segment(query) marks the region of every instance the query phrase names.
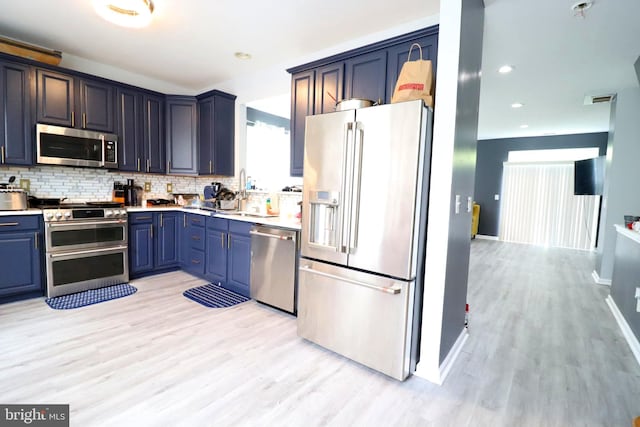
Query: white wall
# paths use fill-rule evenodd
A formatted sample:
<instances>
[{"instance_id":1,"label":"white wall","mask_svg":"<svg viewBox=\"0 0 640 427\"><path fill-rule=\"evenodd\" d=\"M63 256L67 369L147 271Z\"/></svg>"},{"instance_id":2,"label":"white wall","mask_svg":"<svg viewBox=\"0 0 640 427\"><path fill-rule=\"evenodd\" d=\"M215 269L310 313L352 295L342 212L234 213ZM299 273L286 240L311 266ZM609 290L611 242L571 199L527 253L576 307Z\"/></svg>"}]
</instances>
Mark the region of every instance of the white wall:
<instances>
[{"instance_id":1,"label":"white wall","mask_svg":"<svg viewBox=\"0 0 640 427\"><path fill-rule=\"evenodd\" d=\"M603 198L603 207L599 230L598 246L595 272L603 282L610 281L612 277L616 234L613 224L624 224L624 215L631 215L640 216L640 87L619 90L611 110L611 128L607 156L607 165Z\"/></svg>"}]
</instances>

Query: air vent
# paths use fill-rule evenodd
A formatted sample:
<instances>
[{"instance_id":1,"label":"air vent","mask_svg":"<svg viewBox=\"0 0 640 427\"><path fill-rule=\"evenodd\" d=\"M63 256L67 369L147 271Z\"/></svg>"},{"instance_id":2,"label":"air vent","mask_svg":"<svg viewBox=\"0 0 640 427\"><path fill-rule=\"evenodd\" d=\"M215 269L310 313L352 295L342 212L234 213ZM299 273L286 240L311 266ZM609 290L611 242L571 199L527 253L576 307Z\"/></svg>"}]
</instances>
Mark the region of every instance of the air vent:
<instances>
[{"instance_id":1,"label":"air vent","mask_svg":"<svg viewBox=\"0 0 640 427\"><path fill-rule=\"evenodd\" d=\"M589 95L585 96L584 101L584 105L589 105L603 103L608 103L612 101L615 96L615 94L606 94L604 95Z\"/></svg>"}]
</instances>

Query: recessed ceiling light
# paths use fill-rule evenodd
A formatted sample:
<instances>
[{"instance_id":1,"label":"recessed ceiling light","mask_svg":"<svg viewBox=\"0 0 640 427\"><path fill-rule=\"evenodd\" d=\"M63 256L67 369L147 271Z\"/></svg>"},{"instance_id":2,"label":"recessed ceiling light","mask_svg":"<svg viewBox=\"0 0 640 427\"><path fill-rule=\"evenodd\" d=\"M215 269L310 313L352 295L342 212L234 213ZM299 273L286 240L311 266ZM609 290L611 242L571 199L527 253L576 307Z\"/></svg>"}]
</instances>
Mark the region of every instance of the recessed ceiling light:
<instances>
[{"instance_id":1,"label":"recessed ceiling light","mask_svg":"<svg viewBox=\"0 0 640 427\"><path fill-rule=\"evenodd\" d=\"M93 0L94 10L104 19L116 25L133 28L139 28L144 27L150 24L154 7L151 0Z\"/></svg>"},{"instance_id":2,"label":"recessed ceiling light","mask_svg":"<svg viewBox=\"0 0 640 427\"><path fill-rule=\"evenodd\" d=\"M524 104L517 102L510 105L512 106L510 107L515 108L520 108L524 106Z\"/></svg>"},{"instance_id":3,"label":"recessed ceiling light","mask_svg":"<svg viewBox=\"0 0 640 427\"><path fill-rule=\"evenodd\" d=\"M510 73L514 69L513 66L507 65L502 65L498 70L499 73L504 74Z\"/></svg>"},{"instance_id":4,"label":"recessed ceiling light","mask_svg":"<svg viewBox=\"0 0 640 427\"><path fill-rule=\"evenodd\" d=\"M522 129L525 129L529 127L529 125L525 124L524 124L520 125L521 130Z\"/></svg>"},{"instance_id":5,"label":"recessed ceiling light","mask_svg":"<svg viewBox=\"0 0 640 427\"><path fill-rule=\"evenodd\" d=\"M235 52L234 55L237 58L242 60L246 60L251 59L252 56L248 53L244 52Z\"/></svg>"}]
</instances>

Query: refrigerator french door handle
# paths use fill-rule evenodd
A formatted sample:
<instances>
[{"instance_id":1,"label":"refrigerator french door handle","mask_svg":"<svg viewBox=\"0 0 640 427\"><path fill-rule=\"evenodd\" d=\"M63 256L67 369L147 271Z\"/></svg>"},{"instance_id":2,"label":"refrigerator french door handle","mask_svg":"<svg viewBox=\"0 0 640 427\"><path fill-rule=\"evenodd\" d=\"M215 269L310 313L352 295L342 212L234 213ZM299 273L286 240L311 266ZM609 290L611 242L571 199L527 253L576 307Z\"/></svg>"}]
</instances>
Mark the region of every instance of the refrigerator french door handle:
<instances>
[{"instance_id":1,"label":"refrigerator french door handle","mask_svg":"<svg viewBox=\"0 0 640 427\"><path fill-rule=\"evenodd\" d=\"M361 180L362 155L363 151L363 131L361 122L355 122L354 131L354 146L353 175L351 191L350 223L349 244L348 253L353 253L357 247L359 220L360 194Z\"/></svg>"},{"instance_id":2,"label":"refrigerator french door handle","mask_svg":"<svg viewBox=\"0 0 640 427\"><path fill-rule=\"evenodd\" d=\"M350 211L350 206L348 202L351 200L352 179L351 152L351 142L353 135L353 122L349 122L345 124L344 137L345 135L343 155L343 168L341 182L341 198L338 214L340 223L339 227L340 233L337 251L343 253L348 253L349 237L350 223L349 225Z\"/></svg>"}]
</instances>

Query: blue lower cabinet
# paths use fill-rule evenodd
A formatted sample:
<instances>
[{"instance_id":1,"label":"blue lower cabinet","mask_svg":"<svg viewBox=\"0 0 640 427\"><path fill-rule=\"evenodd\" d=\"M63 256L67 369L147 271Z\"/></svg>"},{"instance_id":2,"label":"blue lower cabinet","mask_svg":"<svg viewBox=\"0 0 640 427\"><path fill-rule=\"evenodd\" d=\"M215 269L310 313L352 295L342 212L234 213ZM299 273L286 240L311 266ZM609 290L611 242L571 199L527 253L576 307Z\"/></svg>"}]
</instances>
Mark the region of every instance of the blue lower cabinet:
<instances>
[{"instance_id":1,"label":"blue lower cabinet","mask_svg":"<svg viewBox=\"0 0 640 427\"><path fill-rule=\"evenodd\" d=\"M130 277L136 277L147 274L172 270L180 267L180 249L179 240L180 212L151 212L130 213L129 218L129 271Z\"/></svg>"},{"instance_id":2,"label":"blue lower cabinet","mask_svg":"<svg viewBox=\"0 0 640 427\"><path fill-rule=\"evenodd\" d=\"M170 268L179 266L179 228L180 224L179 219L180 215L176 212L163 212L155 214L155 222L157 229L157 237L155 240L156 249L155 256L155 268Z\"/></svg>"},{"instance_id":3,"label":"blue lower cabinet","mask_svg":"<svg viewBox=\"0 0 640 427\"><path fill-rule=\"evenodd\" d=\"M226 280L227 258L227 233L219 230L207 228L206 235L206 262L205 277L213 283L219 283L223 284Z\"/></svg>"},{"instance_id":4,"label":"blue lower cabinet","mask_svg":"<svg viewBox=\"0 0 640 427\"><path fill-rule=\"evenodd\" d=\"M141 273L150 272L154 270L153 240L152 233L153 223L131 224L129 227L129 272L131 277Z\"/></svg>"},{"instance_id":5,"label":"blue lower cabinet","mask_svg":"<svg viewBox=\"0 0 640 427\"><path fill-rule=\"evenodd\" d=\"M0 236L0 288L0 302L4 302L19 299L44 295L42 267L43 241L42 222L39 216L7 216L0 218L1 231Z\"/></svg>"},{"instance_id":6,"label":"blue lower cabinet","mask_svg":"<svg viewBox=\"0 0 640 427\"><path fill-rule=\"evenodd\" d=\"M251 251L251 240L249 236L229 232L229 243L227 269L227 279L225 287L235 292L248 297L250 296L250 273Z\"/></svg>"}]
</instances>

